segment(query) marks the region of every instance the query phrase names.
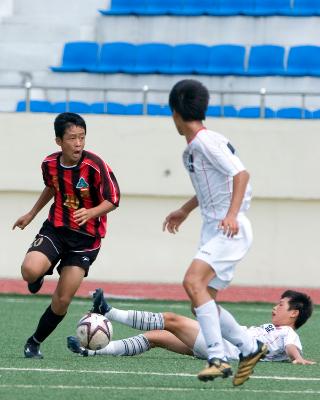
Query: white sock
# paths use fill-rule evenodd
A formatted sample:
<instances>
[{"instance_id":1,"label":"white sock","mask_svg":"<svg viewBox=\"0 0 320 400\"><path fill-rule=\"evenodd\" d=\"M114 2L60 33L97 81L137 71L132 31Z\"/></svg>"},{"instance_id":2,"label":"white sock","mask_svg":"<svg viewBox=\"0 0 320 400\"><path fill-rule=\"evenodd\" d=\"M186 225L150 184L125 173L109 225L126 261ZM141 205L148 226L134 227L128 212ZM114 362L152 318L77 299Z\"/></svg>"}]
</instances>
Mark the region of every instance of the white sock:
<instances>
[{"instance_id":1,"label":"white sock","mask_svg":"<svg viewBox=\"0 0 320 400\"><path fill-rule=\"evenodd\" d=\"M238 347L242 354L245 356L256 351L257 349L257 344L256 340L249 335L246 328L238 324L234 317L226 310L219 305L220 313L220 325L221 329L222 337L230 342L237 347Z\"/></svg>"},{"instance_id":2,"label":"white sock","mask_svg":"<svg viewBox=\"0 0 320 400\"><path fill-rule=\"evenodd\" d=\"M96 351L88 350L88 355L103 355L124 356L131 356L138 355L147 351L150 349L150 344L148 340L143 334L120 340L112 341L104 348Z\"/></svg>"},{"instance_id":3,"label":"white sock","mask_svg":"<svg viewBox=\"0 0 320 400\"><path fill-rule=\"evenodd\" d=\"M141 330L147 331L152 330L162 330L164 327L164 319L162 313L155 313L142 311L130 310L122 310L112 307L110 311L105 314L106 317L112 321L116 321L136 329Z\"/></svg>"},{"instance_id":4,"label":"white sock","mask_svg":"<svg viewBox=\"0 0 320 400\"><path fill-rule=\"evenodd\" d=\"M224 349L221 332L220 326L219 317L217 306L214 300L210 300L210 301L196 308L195 309L196 316L201 328L208 350L208 360L215 358L225 359Z\"/></svg>"}]
</instances>

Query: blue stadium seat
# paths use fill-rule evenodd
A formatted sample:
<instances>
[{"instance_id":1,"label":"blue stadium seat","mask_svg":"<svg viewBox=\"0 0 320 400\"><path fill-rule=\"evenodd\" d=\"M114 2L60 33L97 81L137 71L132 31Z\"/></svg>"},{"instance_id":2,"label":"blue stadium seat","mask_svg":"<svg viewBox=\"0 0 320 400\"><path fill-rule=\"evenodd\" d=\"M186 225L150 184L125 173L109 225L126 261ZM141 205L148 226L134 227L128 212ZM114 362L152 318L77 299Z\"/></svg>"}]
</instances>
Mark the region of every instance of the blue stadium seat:
<instances>
[{"instance_id":1,"label":"blue stadium seat","mask_svg":"<svg viewBox=\"0 0 320 400\"><path fill-rule=\"evenodd\" d=\"M285 15L291 15L292 11L291 4L291 0L255 0L254 3L255 3L254 7L252 11L248 10L245 13L246 15L259 16Z\"/></svg>"},{"instance_id":2,"label":"blue stadium seat","mask_svg":"<svg viewBox=\"0 0 320 400\"><path fill-rule=\"evenodd\" d=\"M319 119L320 117L320 109L313 111L312 114L312 118L317 119Z\"/></svg>"},{"instance_id":3,"label":"blue stadium seat","mask_svg":"<svg viewBox=\"0 0 320 400\"><path fill-rule=\"evenodd\" d=\"M124 72L128 73L137 74L160 73L164 70L168 70L171 65L172 61L172 55L173 47L167 44L157 43L147 43L145 44L137 45L135 65L132 67L124 68Z\"/></svg>"},{"instance_id":4,"label":"blue stadium seat","mask_svg":"<svg viewBox=\"0 0 320 400\"><path fill-rule=\"evenodd\" d=\"M320 0L295 0L294 3L294 7L292 13L293 15L298 16L311 16L320 15Z\"/></svg>"},{"instance_id":5,"label":"blue stadium seat","mask_svg":"<svg viewBox=\"0 0 320 400\"><path fill-rule=\"evenodd\" d=\"M108 104L103 102L95 102L90 105L90 113L95 114L106 114L107 112L107 110Z\"/></svg>"},{"instance_id":6,"label":"blue stadium seat","mask_svg":"<svg viewBox=\"0 0 320 400\"><path fill-rule=\"evenodd\" d=\"M161 116L171 116L172 114L170 107L166 104L165 105L157 104L148 104L147 107L147 113L148 115Z\"/></svg>"},{"instance_id":7,"label":"blue stadium seat","mask_svg":"<svg viewBox=\"0 0 320 400\"><path fill-rule=\"evenodd\" d=\"M257 46L251 46L248 64L248 69L246 72L246 74L254 76L277 75L284 75L284 56L285 50L282 46L268 45L259 45Z\"/></svg>"},{"instance_id":8,"label":"blue stadium seat","mask_svg":"<svg viewBox=\"0 0 320 400\"><path fill-rule=\"evenodd\" d=\"M213 0L211 7L207 10L209 15L214 15L229 16L236 15L245 14L249 12L254 9L255 0Z\"/></svg>"},{"instance_id":9,"label":"blue stadium seat","mask_svg":"<svg viewBox=\"0 0 320 400\"><path fill-rule=\"evenodd\" d=\"M78 72L85 71L88 67L92 67L96 65L98 59L99 45L95 42L70 42L65 44L63 52L62 65L58 67L51 67L51 70L55 72Z\"/></svg>"},{"instance_id":10,"label":"blue stadium seat","mask_svg":"<svg viewBox=\"0 0 320 400\"><path fill-rule=\"evenodd\" d=\"M197 67L196 72L201 74L216 75L245 75L244 66L245 50L244 46L236 45L217 45L209 48L209 57L208 66L204 68Z\"/></svg>"},{"instance_id":11,"label":"blue stadium seat","mask_svg":"<svg viewBox=\"0 0 320 400\"><path fill-rule=\"evenodd\" d=\"M30 103L30 111L32 112L36 112L43 113L41 112L51 113L52 111L52 106L50 102L45 100L31 100ZM25 112L26 110L26 101L19 101L17 104L16 108L16 112Z\"/></svg>"},{"instance_id":12,"label":"blue stadium seat","mask_svg":"<svg viewBox=\"0 0 320 400\"><path fill-rule=\"evenodd\" d=\"M320 76L320 46L315 46L308 45L304 46L297 46L291 47L289 52L287 69L284 75L297 76Z\"/></svg>"},{"instance_id":13,"label":"blue stadium seat","mask_svg":"<svg viewBox=\"0 0 320 400\"><path fill-rule=\"evenodd\" d=\"M276 118L295 119L308 119L312 118L312 113L308 110L296 107L291 107L287 108L282 108L276 111Z\"/></svg>"},{"instance_id":14,"label":"blue stadium seat","mask_svg":"<svg viewBox=\"0 0 320 400\"><path fill-rule=\"evenodd\" d=\"M113 102L103 103L105 102L95 102L97 103L92 103L90 106L90 112L96 114L104 114L127 115L142 115L143 113L143 105L140 103L135 103L126 105L124 104Z\"/></svg>"},{"instance_id":15,"label":"blue stadium seat","mask_svg":"<svg viewBox=\"0 0 320 400\"><path fill-rule=\"evenodd\" d=\"M261 112L260 107L244 107L239 110L238 115L239 118L260 118L261 114ZM275 112L270 108L266 107L264 111L264 118L274 118L275 116Z\"/></svg>"},{"instance_id":16,"label":"blue stadium seat","mask_svg":"<svg viewBox=\"0 0 320 400\"><path fill-rule=\"evenodd\" d=\"M122 15L139 14L141 11L142 13L146 10L147 0L112 0L111 4L111 8L108 10L100 9L99 12L104 15Z\"/></svg>"},{"instance_id":17,"label":"blue stadium seat","mask_svg":"<svg viewBox=\"0 0 320 400\"><path fill-rule=\"evenodd\" d=\"M65 102L57 102L52 104L52 112L55 113L67 112L82 113L86 113L84 114L90 113L90 107L87 103L79 101L70 101L69 103Z\"/></svg>"},{"instance_id":18,"label":"blue stadium seat","mask_svg":"<svg viewBox=\"0 0 320 400\"><path fill-rule=\"evenodd\" d=\"M143 104L139 103L131 103L133 104L128 104L126 107L126 114L129 115L143 115Z\"/></svg>"},{"instance_id":19,"label":"blue stadium seat","mask_svg":"<svg viewBox=\"0 0 320 400\"><path fill-rule=\"evenodd\" d=\"M209 47L204 45L198 44L180 44L173 47L172 56L172 63L169 68L162 68L162 73L175 74L191 74L195 73L198 69L207 67L209 58Z\"/></svg>"},{"instance_id":20,"label":"blue stadium seat","mask_svg":"<svg viewBox=\"0 0 320 400\"><path fill-rule=\"evenodd\" d=\"M216 4L216 9L218 4L218 0L184 0L183 3L181 10L181 15L190 16L198 16L202 15L207 14L214 4L215 2Z\"/></svg>"},{"instance_id":21,"label":"blue stadium seat","mask_svg":"<svg viewBox=\"0 0 320 400\"><path fill-rule=\"evenodd\" d=\"M120 103L112 102L108 102L107 105L107 112L108 114L121 115L126 115L127 113L127 109L126 105Z\"/></svg>"},{"instance_id":22,"label":"blue stadium seat","mask_svg":"<svg viewBox=\"0 0 320 400\"><path fill-rule=\"evenodd\" d=\"M135 62L136 46L130 43L124 42L114 42L112 43L104 43L101 48L100 56L98 62L96 66L86 68L88 72L103 73L118 73L128 69L129 68L134 68Z\"/></svg>"},{"instance_id":23,"label":"blue stadium seat","mask_svg":"<svg viewBox=\"0 0 320 400\"><path fill-rule=\"evenodd\" d=\"M233 117L237 117L238 114L236 109L234 106L228 105L227 105L222 108L221 106L217 105L214 106L210 105L209 106L206 115L206 116L211 117L226 117L224 118Z\"/></svg>"},{"instance_id":24,"label":"blue stadium seat","mask_svg":"<svg viewBox=\"0 0 320 400\"><path fill-rule=\"evenodd\" d=\"M177 15L181 15L183 6L184 0L146 0L147 5L146 9L143 13L146 15Z\"/></svg>"}]
</instances>

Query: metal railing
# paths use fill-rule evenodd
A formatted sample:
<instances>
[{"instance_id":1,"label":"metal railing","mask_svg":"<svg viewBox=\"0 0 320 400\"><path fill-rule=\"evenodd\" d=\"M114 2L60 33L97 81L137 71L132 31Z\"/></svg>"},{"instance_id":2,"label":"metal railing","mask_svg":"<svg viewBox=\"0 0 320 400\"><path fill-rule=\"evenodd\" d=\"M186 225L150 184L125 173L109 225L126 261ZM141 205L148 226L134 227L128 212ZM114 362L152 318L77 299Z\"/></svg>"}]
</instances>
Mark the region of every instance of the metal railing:
<instances>
[{"instance_id":1,"label":"metal railing","mask_svg":"<svg viewBox=\"0 0 320 400\"><path fill-rule=\"evenodd\" d=\"M0 85L0 89L24 89L24 99L26 103L26 112L30 112L30 103L32 99L32 90L53 91L61 91L65 93L66 110L69 111L68 107L71 100L71 93L74 91L86 93L87 92L96 92L102 94L103 102L105 106L104 112L108 112L108 99L111 93L130 93L141 94L141 102L143 106L143 114L147 115L147 108L150 94L169 94L170 89L163 89L151 88L145 84L142 88L109 88L87 87L75 87L55 86L33 85L31 81L27 80L22 85ZM225 98L229 95L258 96L259 98L260 118L264 118L266 109L266 101L268 97L275 96L292 96L299 97L301 102L302 118L305 118L306 104L306 99L310 97L320 97L320 92L305 92L297 91L293 92L275 91L269 91L265 88L260 88L262 89L254 91L237 90L233 91L227 90L209 90L210 95L218 96L219 100L218 104L221 108L221 112L223 117L224 107L226 105Z\"/></svg>"}]
</instances>

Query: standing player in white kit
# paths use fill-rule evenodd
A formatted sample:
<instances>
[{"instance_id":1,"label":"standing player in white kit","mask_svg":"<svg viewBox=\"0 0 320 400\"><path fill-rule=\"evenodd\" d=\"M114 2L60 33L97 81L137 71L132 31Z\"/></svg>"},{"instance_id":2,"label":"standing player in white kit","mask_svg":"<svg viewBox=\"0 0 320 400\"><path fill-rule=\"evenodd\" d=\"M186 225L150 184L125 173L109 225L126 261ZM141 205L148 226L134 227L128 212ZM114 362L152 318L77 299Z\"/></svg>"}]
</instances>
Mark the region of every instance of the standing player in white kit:
<instances>
[{"instance_id":1,"label":"standing player in white kit","mask_svg":"<svg viewBox=\"0 0 320 400\"><path fill-rule=\"evenodd\" d=\"M231 366L226 361L217 306L215 300L217 291L228 286L233 277L235 266L245 255L249 249L252 241L252 232L250 223L245 214L250 205L251 189L248 183L249 175L228 139L219 133L207 130L203 124L209 101L209 91L200 81L185 79L175 84L169 95L169 103L178 133L186 138L187 146L183 154L183 162L189 173L196 195L179 208L168 215L163 224L163 230L167 230L171 233L177 233L179 226L198 205L201 211L203 222L199 249L185 275L183 285L190 299L207 345L208 359L208 366L197 375L199 379L205 381L219 377L226 378L232 374ZM233 382L245 381L252 372L255 365L267 352L267 347L262 343L249 341L243 344L239 367Z\"/></svg>"}]
</instances>

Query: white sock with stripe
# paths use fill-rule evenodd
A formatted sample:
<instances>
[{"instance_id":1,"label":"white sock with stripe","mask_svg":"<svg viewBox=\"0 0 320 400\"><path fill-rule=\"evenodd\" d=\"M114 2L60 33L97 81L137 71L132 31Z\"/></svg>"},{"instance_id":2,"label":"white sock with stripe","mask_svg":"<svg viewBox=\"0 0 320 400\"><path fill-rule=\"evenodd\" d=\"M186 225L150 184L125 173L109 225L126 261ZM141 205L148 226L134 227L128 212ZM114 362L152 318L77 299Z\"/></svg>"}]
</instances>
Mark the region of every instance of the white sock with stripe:
<instances>
[{"instance_id":1,"label":"white sock with stripe","mask_svg":"<svg viewBox=\"0 0 320 400\"><path fill-rule=\"evenodd\" d=\"M112 307L110 311L104 315L111 321L115 321L139 330L149 331L150 330L162 330L164 327L164 319L162 313L155 313L143 311L131 310L122 310Z\"/></svg>"},{"instance_id":2,"label":"white sock with stripe","mask_svg":"<svg viewBox=\"0 0 320 400\"><path fill-rule=\"evenodd\" d=\"M120 340L112 341L104 348L99 350L94 351L92 350L88 350L88 356L98 355L102 355L125 356L133 356L141 354L149 350L150 348L150 344L148 340L143 334Z\"/></svg>"}]
</instances>

